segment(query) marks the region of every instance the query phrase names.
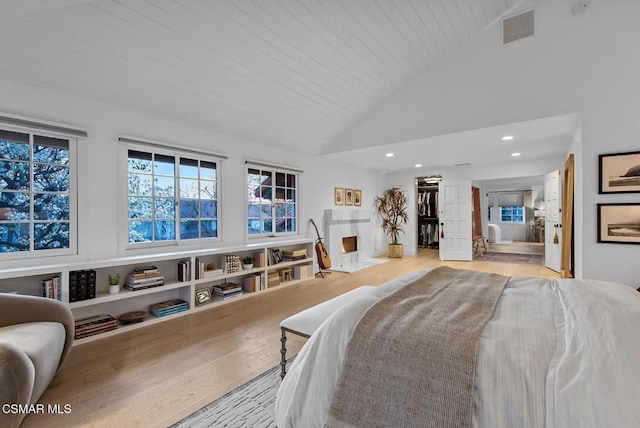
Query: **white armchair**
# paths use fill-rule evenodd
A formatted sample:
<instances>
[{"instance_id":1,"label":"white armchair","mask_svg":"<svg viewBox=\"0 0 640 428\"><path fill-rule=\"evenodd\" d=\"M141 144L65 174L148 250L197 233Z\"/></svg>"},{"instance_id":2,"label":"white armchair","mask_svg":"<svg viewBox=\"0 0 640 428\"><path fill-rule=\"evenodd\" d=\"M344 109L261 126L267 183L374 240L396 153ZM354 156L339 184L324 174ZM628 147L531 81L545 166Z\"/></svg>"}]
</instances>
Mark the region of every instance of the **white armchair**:
<instances>
[{"instance_id":1,"label":"white armchair","mask_svg":"<svg viewBox=\"0 0 640 428\"><path fill-rule=\"evenodd\" d=\"M8 294L0 294L0 406L7 404L19 404L24 405L36 403L62 365L69 352L74 336L74 320L70 309L63 303L55 300L31 296ZM10 412L0 412L0 427L18 427L26 415Z\"/></svg>"}]
</instances>

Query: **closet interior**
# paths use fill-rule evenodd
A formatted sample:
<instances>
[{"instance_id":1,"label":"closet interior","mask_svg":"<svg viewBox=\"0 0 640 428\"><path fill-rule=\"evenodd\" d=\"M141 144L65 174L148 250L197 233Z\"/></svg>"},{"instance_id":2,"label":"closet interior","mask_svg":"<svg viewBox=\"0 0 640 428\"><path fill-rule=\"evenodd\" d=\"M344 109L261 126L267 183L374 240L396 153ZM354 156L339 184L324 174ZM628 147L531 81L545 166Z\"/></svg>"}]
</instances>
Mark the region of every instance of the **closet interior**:
<instances>
[{"instance_id":1,"label":"closet interior","mask_svg":"<svg viewBox=\"0 0 640 428\"><path fill-rule=\"evenodd\" d=\"M416 179L417 193L417 233L418 247L423 248L438 248L440 232L438 218L438 185L442 178L441 176L429 176L427 177L420 177Z\"/></svg>"}]
</instances>

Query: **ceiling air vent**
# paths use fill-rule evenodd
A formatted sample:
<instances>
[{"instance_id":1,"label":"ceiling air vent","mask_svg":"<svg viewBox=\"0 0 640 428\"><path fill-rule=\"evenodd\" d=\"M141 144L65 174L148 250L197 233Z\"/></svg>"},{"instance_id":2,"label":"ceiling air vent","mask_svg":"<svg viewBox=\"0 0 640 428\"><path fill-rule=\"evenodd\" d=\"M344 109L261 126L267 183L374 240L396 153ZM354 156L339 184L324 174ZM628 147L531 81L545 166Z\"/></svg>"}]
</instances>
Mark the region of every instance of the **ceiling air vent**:
<instances>
[{"instance_id":1,"label":"ceiling air vent","mask_svg":"<svg viewBox=\"0 0 640 428\"><path fill-rule=\"evenodd\" d=\"M534 10L529 11L503 20L503 44L534 35Z\"/></svg>"}]
</instances>

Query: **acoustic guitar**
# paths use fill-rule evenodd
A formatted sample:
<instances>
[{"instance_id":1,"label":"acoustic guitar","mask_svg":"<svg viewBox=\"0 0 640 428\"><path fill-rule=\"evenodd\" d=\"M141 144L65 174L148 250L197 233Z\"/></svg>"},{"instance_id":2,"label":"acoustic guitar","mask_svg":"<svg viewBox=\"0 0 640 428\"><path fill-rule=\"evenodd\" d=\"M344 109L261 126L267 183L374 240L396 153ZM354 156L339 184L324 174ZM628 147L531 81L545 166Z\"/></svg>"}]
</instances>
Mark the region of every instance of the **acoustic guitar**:
<instances>
[{"instance_id":1,"label":"acoustic guitar","mask_svg":"<svg viewBox=\"0 0 640 428\"><path fill-rule=\"evenodd\" d=\"M316 241L315 246L318 264L321 269L327 269L331 267L331 261L323 242L319 234L318 229L314 221L311 218L310 220L314 227L316 231L318 238Z\"/></svg>"}]
</instances>

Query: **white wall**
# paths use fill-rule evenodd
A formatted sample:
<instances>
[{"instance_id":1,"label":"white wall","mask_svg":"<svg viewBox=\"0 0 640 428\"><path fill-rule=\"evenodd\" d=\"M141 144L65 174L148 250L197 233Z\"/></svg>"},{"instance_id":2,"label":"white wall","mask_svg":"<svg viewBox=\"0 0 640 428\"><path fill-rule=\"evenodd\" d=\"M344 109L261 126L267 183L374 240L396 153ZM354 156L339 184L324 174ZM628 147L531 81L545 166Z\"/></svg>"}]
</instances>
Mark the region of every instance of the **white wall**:
<instances>
[{"instance_id":1,"label":"white wall","mask_svg":"<svg viewBox=\"0 0 640 428\"><path fill-rule=\"evenodd\" d=\"M580 113L582 122L581 148L576 155L576 245L576 274L589 278L612 280L633 285L638 283L639 268L628 261L640 257L640 245L596 244L596 204L608 202L638 202L638 195L598 195L598 154L638 150L640 99L640 43L640 2L629 0L593 1L584 15L572 16L569 1L540 0L536 2L535 15L536 35L507 45L501 45L499 27L492 28L386 103L337 140L335 144L350 149L366 144L380 144L426 137L568 113ZM396 177L392 177L388 184L396 184ZM564 161L554 168L562 168Z\"/></svg>"},{"instance_id":2,"label":"white wall","mask_svg":"<svg viewBox=\"0 0 640 428\"><path fill-rule=\"evenodd\" d=\"M119 204L125 201L119 185L119 136L126 135L163 142L181 144L226 155L230 158L221 164L221 235L224 242L212 244L217 247L240 245L246 242L246 217L245 160L249 159L300 168L304 170L300 180L300 236L315 239L316 234L308 219L313 217L322 234L324 209L333 206L333 187L348 187L362 190L363 208L370 206L380 186L380 179L372 172L332 162L328 164L317 157L274 148L195 127L47 90L0 79L0 112L74 125L87 130L89 137L79 143L79 256L53 257L0 263L0 268L10 268L72 261L110 258L124 255L122 242L118 241L120 223ZM164 249L127 251L126 255L179 250L174 247ZM186 251L195 247L183 247Z\"/></svg>"}]
</instances>

